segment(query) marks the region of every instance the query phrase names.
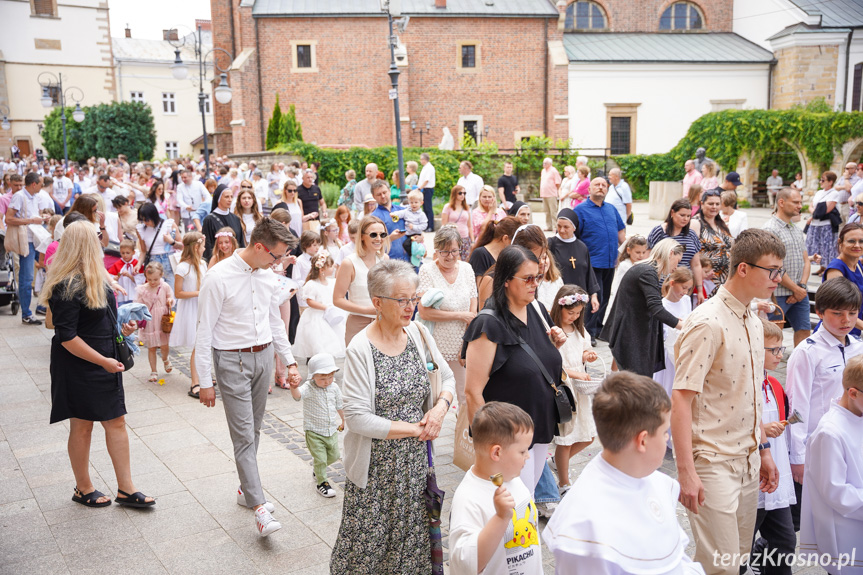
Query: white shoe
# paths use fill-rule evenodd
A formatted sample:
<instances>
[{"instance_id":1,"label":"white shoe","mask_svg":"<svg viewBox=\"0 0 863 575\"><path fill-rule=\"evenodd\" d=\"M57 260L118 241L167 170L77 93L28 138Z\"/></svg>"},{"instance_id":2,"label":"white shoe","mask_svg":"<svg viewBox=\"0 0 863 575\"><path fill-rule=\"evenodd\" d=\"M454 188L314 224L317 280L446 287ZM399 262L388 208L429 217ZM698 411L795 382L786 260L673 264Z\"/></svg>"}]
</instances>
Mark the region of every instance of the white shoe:
<instances>
[{"instance_id":1,"label":"white shoe","mask_svg":"<svg viewBox=\"0 0 863 575\"><path fill-rule=\"evenodd\" d=\"M244 494L241 487L238 487L237 494L237 504L248 508ZM270 513L275 513L275 506L271 502L267 501L262 506Z\"/></svg>"},{"instance_id":2,"label":"white shoe","mask_svg":"<svg viewBox=\"0 0 863 575\"><path fill-rule=\"evenodd\" d=\"M327 498L331 498L336 496L336 492L326 480L317 486L317 490L322 496Z\"/></svg>"},{"instance_id":3,"label":"white shoe","mask_svg":"<svg viewBox=\"0 0 863 575\"><path fill-rule=\"evenodd\" d=\"M262 537L265 537L282 528L281 524L273 518L269 511L268 511L262 506L257 509L255 513L256 527Z\"/></svg>"},{"instance_id":4,"label":"white shoe","mask_svg":"<svg viewBox=\"0 0 863 575\"><path fill-rule=\"evenodd\" d=\"M554 502L539 502L541 503L536 503L536 505L539 516L547 519L550 518L556 509L558 504Z\"/></svg>"}]
</instances>

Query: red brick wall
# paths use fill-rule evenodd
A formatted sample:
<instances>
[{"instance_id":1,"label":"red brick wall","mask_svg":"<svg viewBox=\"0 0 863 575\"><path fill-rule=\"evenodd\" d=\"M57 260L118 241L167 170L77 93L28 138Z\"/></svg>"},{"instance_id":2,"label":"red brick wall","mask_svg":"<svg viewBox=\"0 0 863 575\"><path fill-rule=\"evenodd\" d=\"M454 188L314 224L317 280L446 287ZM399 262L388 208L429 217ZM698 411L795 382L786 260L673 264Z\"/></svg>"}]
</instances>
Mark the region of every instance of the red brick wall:
<instances>
[{"instance_id":1,"label":"red brick wall","mask_svg":"<svg viewBox=\"0 0 863 575\"><path fill-rule=\"evenodd\" d=\"M610 32L658 32L660 17L667 7L678 0L593 0L603 7L607 15ZM721 32L732 32L732 22L733 0L694 0L693 3L699 7L704 17L703 28L708 31Z\"/></svg>"},{"instance_id":2,"label":"red brick wall","mask_svg":"<svg viewBox=\"0 0 863 575\"><path fill-rule=\"evenodd\" d=\"M543 106L547 86L561 87L560 74L547 74L547 53L543 28L547 26L549 40L561 40L555 19L413 18L401 39L407 49L409 66L400 68L400 113L423 126L430 121L433 133L424 136L424 146L439 143L444 125L458 138L459 115L478 115L492 128L488 136L503 148L512 148L516 131L562 132L556 137L566 137L566 131L554 127L553 114L566 114L565 93L549 99L550 107ZM306 141L327 145L390 145L395 143L393 107L387 95L390 85L386 18L340 19L302 18L258 18L264 118L264 131L278 91L283 111L294 102ZM245 127L233 127L235 153L261 149L256 52L239 71L231 72L231 84L234 89L233 119L245 119ZM291 73L291 40L316 40L317 73ZM458 41L481 41L479 72L460 72L457 68ZM253 18L244 9L236 32L243 38L238 50L255 47ZM214 37L230 37L229 21L218 16L217 4L229 0L213 0ZM405 146L419 145L419 135L412 134L407 122L402 123L402 135Z\"/></svg>"}]
</instances>

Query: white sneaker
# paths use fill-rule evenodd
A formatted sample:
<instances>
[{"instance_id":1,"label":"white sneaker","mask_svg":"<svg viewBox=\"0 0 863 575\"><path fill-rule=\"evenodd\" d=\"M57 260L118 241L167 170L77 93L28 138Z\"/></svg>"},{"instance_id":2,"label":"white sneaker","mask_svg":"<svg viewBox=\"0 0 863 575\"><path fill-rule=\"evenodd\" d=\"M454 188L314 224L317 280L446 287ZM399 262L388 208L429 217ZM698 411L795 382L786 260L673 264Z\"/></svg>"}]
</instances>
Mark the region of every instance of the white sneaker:
<instances>
[{"instance_id":1,"label":"white sneaker","mask_svg":"<svg viewBox=\"0 0 863 575\"><path fill-rule=\"evenodd\" d=\"M322 496L327 498L331 498L336 496L336 492L326 480L317 486L317 490Z\"/></svg>"},{"instance_id":2,"label":"white sneaker","mask_svg":"<svg viewBox=\"0 0 863 575\"><path fill-rule=\"evenodd\" d=\"M265 537L281 528L281 524L273 518L269 511L268 511L262 506L257 509L255 513L256 527L262 537Z\"/></svg>"},{"instance_id":3,"label":"white sneaker","mask_svg":"<svg viewBox=\"0 0 863 575\"><path fill-rule=\"evenodd\" d=\"M245 495L240 487L238 487L237 494L237 504L249 508L246 502ZM275 506L271 502L267 501L262 506L270 513L275 513Z\"/></svg>"},{"instance_id":4,"label":"white sneaker","mask_svg":"<svg viewBox=\"0 0 863 575\"><path fill-rule=\"evenodd\" d=\"M540 517L543 517L547 519L550 518L556 509L558 504L554 502L541 502L536 504L537 510Z\"/></svg>"}]
</instances>

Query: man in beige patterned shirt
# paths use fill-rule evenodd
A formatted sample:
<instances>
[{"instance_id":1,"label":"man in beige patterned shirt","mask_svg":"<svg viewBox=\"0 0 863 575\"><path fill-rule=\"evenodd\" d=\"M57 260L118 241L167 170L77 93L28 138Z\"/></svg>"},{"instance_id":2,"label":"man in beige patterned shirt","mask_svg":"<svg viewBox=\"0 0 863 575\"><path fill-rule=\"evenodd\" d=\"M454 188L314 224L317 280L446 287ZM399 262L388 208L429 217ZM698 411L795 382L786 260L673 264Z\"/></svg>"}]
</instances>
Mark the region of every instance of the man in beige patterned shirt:
<instances>
[{"instance_id":1,"label":"man in beige patterned shirt","mask_svg":"<svg viewBox=\"0 0 863 575\"><path fill-rule=\"evenodd\" d=\"M686 320L675 346L676 370L672 396L671 426L680 485L680 501L687 509L696 545L695 561L700 562L708 574L737 575L741 556L750 552L756 518L759 483L762 491L773 492L778 484L778 474L761 421L762 403L761 384L764 378L764 347L762 321L748 308L752 298L769 298L783 276L784 246L776 236L764 230L750 229L740 233L731 251L731 275L715 296L697 308Z\"/></svg>"}]
</instances>

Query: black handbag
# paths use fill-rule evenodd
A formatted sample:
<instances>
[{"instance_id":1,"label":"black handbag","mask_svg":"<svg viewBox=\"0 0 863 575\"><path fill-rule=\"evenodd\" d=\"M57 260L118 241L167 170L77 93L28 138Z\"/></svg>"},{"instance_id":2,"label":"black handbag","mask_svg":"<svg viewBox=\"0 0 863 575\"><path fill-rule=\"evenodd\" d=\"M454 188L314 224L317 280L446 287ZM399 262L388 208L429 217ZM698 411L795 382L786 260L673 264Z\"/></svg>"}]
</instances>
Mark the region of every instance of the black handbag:
<instances>
[{"instance_id":1,"label":"black handbag","mask_svg":"<svg viewBox=\"0 0 863 575\"><path fill-rule=\"evenodd\" d=\"M558 385L550 375L540 359L522 337L516 333L512 333L502 318L498 317L494 310L485 308L478 313L481 315L488 315L496 318L517 340L520 346L533 360L537 365L546 381L553 390L556 410L558 415L558 424L570 422L576 409L576 402L571 390L566 385Z\"/></svg>"},{"instance_id":2,"label":"black handbag","mask_svg":"<svg viewBox=\"0 0 863 575\"><path fill-rule=\"evenodd\" d=\"M129 371L134 365L134 360L132 352L126 339L119 330L117 323L116 308L115 310L109 301L108 306L112 322L114 335L113 339L116 358L124 365L124 371Z\"/></svg>"}]
</instances>

